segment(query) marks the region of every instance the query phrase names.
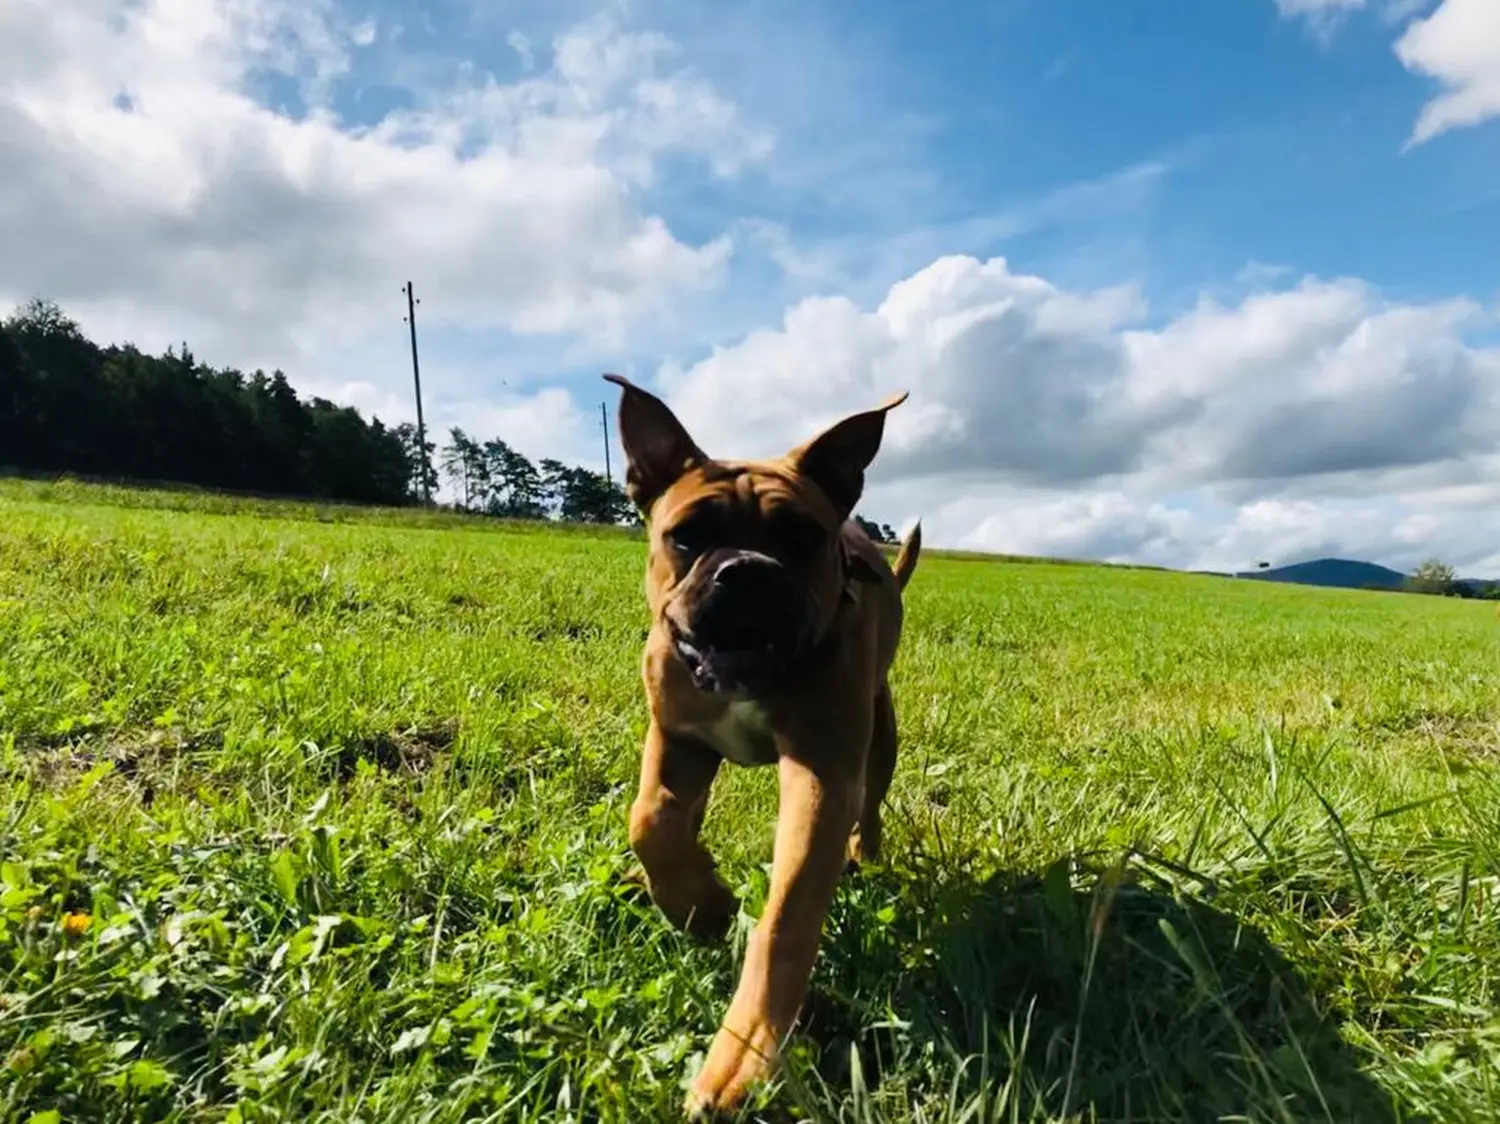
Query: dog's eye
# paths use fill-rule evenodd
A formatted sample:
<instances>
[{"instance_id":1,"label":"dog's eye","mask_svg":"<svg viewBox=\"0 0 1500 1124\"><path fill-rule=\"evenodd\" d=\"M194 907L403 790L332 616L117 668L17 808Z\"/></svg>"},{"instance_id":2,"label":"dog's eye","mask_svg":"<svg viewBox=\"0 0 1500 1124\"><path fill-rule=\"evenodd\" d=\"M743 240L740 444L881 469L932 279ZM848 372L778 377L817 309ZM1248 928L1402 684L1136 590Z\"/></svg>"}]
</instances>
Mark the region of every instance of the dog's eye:
<instances>
[{"instance_id":1,"label":"dog's eye","mask_svg":"<svg viewBox=\"0 0 1500 1124\"><path fill-rule=\"evenodd\" d=\"M776 539L789 559L799 559L808 557L817 551L825 542L825 533L823 527L814 520L798 516L788 515L779 520L776 530Z\"/></svg>"},{"instance_id":2,"label":"dog's eye","mask_svg":"<svg viewBox=\"0 0 1500 1124\"><path fill-rule=\"evenodd\" d=\"M702 519L693 519L679 524L667 532L664 537L668 545L678 557L689 558L694 557L705 549L709 540L710 529Z\"/></svg>"}]
</instances>

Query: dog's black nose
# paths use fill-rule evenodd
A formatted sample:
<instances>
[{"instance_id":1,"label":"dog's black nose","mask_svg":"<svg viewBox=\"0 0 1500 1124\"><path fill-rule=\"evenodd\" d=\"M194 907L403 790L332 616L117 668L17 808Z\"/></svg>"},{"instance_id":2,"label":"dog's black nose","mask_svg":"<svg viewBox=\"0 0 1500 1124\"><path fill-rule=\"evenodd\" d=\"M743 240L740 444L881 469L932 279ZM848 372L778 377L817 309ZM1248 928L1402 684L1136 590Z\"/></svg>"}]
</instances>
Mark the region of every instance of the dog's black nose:
<instances>
[{"instance_id":1,"label":"dog's black nose","mask_svg":"<svg viewBox=\"0 0 1500 1124\"><path fill-rule=\"evenodd\" d=\"M712 580L715 585L737 593L767 590L778 584L781 577L781 566L774 560L753 555L737 554L720 563L713 572Z\"/></svg>"},{"instance_id":2,"label":"dog's black nose","mask_svg":"<svg viewBox=\"0 0 1500 1124\"><path fill-rule=\"evenodd\" d=\"M782 565L774 559L748 552L737 552L718 562L712 571L710 595L703 600L694 616L694 631L707 645L730 650L755 649L786 646L791 630L800 619L796 612L795 588Z\"/></svg>"}]
</instances>

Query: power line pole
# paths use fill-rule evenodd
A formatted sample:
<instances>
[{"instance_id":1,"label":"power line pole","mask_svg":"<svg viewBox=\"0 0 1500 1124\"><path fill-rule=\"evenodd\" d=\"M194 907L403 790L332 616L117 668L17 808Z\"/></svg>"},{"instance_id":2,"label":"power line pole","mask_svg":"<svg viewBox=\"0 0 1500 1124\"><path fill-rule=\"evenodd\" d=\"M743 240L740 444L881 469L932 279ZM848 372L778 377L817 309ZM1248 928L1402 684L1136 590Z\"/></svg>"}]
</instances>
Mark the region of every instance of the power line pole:
<instances>
[{"instance_id":1,"label":"power line pole","mask_svg":"<svg viewBox=\"0 0 1500 1124\"><path fill-rule=\"evenodd\" d=\"M610 461L610 451L609 430L606 403L601 401L600 405L601 413L601 428L603 432L604 453L606 472L606 481L612 484Z\"/></svg>"},{"instance_id":2,"label":"power line pole","mask_svg":"<svg viewBox=\"0 0 1500 1124\"><path fill-rule=\"evenodd\" d=\"M422 402L415 320L415 304L420 303L414 296L412 284L409 280L403 288L407 298L408 312L406 319L409 327L413 374L416 401L419 472L425 504L431 505L430 486Z\"/></svg>"}]
</instances>

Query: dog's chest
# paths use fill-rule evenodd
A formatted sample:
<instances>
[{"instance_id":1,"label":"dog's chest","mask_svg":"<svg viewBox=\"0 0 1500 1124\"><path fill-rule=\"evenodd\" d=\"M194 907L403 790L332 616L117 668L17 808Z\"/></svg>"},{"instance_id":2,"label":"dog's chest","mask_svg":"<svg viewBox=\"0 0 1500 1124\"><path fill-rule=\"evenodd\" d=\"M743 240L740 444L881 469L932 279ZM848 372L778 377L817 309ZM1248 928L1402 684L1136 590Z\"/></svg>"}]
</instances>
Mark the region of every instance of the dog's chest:
<instances>
[{"instance_id":1,"label":"dog's chest","mask_svg":"<svg viewBox=\"0 0 1500 1124\"><path fill-rule=\"evenodd\" d=\"M774 763L777 758L776 746L767 714L759 704L750 701L737 700L728 704L722 714L713 722L699 727L696 733L723 757L744 766L759 766Z\"/></svg>"}]
</instances>

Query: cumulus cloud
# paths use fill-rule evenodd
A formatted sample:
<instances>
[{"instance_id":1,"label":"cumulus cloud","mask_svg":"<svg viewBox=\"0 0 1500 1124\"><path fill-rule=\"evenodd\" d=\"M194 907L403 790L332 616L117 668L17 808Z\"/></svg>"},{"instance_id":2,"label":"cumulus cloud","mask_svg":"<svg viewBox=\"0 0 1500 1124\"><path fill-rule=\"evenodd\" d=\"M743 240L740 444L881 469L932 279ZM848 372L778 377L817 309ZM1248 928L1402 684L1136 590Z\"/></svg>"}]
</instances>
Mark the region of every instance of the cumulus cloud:
<instances>
[{"instance_id":1,"label":"cumulus cloud","mask_svg":"<svg viewBox=\"0 0 1500 1124\"><path fill-rule=\"evenodd\" d=\"M1067 495L1020 489L995 489L957 499L939 489L927 491L921 512L925 538L961 548L1032 556L1089 559L1223 572L1248 571L1263 561L1275 566L1329 555L1371 560L1407 571L1436 551L1457 564L1467 576L1500 577L1500 552L1486 520L1476 520L1472 509L1442 507L1423 495L1373 501L1322 497L1314 499L1262 498L1238 506L1194 496L1154 497L1144 493L1098 488ZM901 488L877 490L871 498L876 505L903 494ZM1500 498L1500 490L1490 490L1489 503Z\"/></svg>"},{"instance_id":2,"label":"cumulus cloud","mask_svg":"<svg viewBox=\"0 0 1500 1124\"><path fill-rule=\"evenodd\" d=\"M1029 496L1024 493L996 497L1000 502L971 513L979 517L966 527L954 526L959 542L973 549L1049 557L1084 557L1119 562L1176 565L1184 563L1183 547L1198 528L1191 513L1159 502L1144 501L1117 491L1102 490L1084 494L1056 496ZM958 524L968 513L945 504L934 512L930 521L940 529L946 524Z\"/></svg>"},{"instance_id":3,"label":"cumulus cloud","mask_svg":"<svg viewBox=\"0 0 1500 1124\"><path fill-rule=\"evenodd\" d=\"M1156 415L1182 421L1156 431L1147 474L1162 481L1246 484L1352 473L1374 473L1413 465L1463 461L1493 447L1500 430L1500 352L1468 347L1462 330L1484 324L1483 310L1471 301L1458 300L1423 306L1390 306L1360 283L1304 281L1292 289L1253 295L1233 309L1209 303L1158 330L1130 334L1130 392L1157 406Z\"/></svg>"},{"instance_id":4,"label":"cumulus cloud","mask_svg":"<svg viewBox=\"0 0 1500 1124\"><path fill-rule=\"evenodd\" d=\"M1145 304L1131 288L1076 293L1012 270L1003 258L946 257L895 284L873 310L833 297L805 301L789 310L779 328L757 332L685 369L665 369L659 380L672 405L709 451L723 456L762 455L789 447L840 415L904 388L913 396L890 417L884 449L871 476L873 496L902 519L922 514L946 541L1006 550L1208 564L1250 553L1278 556L1352 543L1403 556L1421 545L1411 523L1370 497L1385 480L1432 490L1475 484L1477 467L1500 443L1500 350L1470 343L1470 334L1492 323L1481 307L1463 300L1417 305L1394 304L1358 281L1306 279L1277 289L1261 288L1233 306L1208 301L1160 326L1145 326ZM1480 560L1496 546L1465 538L1470 555ZM1458 529L1464 517L1454 515L1441 526ZM1196 491L1196 504L1172 499Z\"/></svg>"},{"instance_id":5,"label":"cumulus cloud","mask_svg":"<svg viewBox=\"0 0 1500 1124\"><path fill-rule=\"evenodd\" d=\"M1082 295L1063 292L1040 278L1012 274L1003 258L984 262L957 256L943 258L892 287L877 309L864 311L845 298L812 298L791 308L780 329L755 332L733 349L721 349L689 370L663 375L676 403L712 444L739 449L745 433L789 442L808 421L829 422L852 402L874 401L890 391L910 386L921 391L892 418L885 459L891 470L905 474L979 472L1036 481L1066 482L1128 470L1140 454L1141 429L1123 417L1135 408L1123 398L1124 348L1117 327L1140 310L1140 300L1129 287ZM737 412L725 413L724 404L738 397Z\"/></svg>"},{"instance_id":6,"label":"cumulus cloud","mask_svg":"<svg viewBox=\"0 0 1500 1124\"><path fill-rule=\"evenodd\" d=\"M1435 79L1444 89L1423 107L1407 144L1421 144L1445 132L1479 123L1500 114L1500 4L1490 0L1444 0L1430 16L1412 21L1395 45L1395 53L1406 69Z\"/></svg>"},{"instance_id":7,"label":"cumulus cloud","mask_svg":"<svg viewBox=\"0 0 1500 1124\"><path fill-rule=\"evenodd\" d=\"M1454 129L1473 126L1500 114L1500 5L1491 0L1436 0L1436 9L1426 16L1421 15L1435 0L1384 0L1377 9L1384 23L1407 25L1392 48L1406 70L1435 80L1443 90L1423 106L1405 146L1410 149ZM1368 0L1274 0L1281 18L1302 20L1319 40L1328 42L1352 13L1368 8Z\"/></svg>"},{"instance_id":8,"label":"cumulus cloud","mask_svg":"<svg viewBox=\"0 0 1500 1124\"><path fill-rule=\"evenodd\" d=\"M816 298L792 307L779 329L760 331L682 371L662 372L674 404L710 444L740 453L748 435L786 442L856 404L908 387L914 398L892 416L883 464L892 475L977 473L1033 486L1139 475L1163 486L1269 480L1454 460L1491 448L1500 432L1500 352L1467 346L1462 330L1486 322L1482 309L1467 300L1420 306L1388 305L1360 282L1305 280L1287 289L1257 292L1231 308L1210 301L1157 329L1135 326L1146 310L1137 293L1126 288L1076 294L1010 269L1006 260L950 256L900 281L872 311L841 298Z\"/></svg>"},{"instance_id":9,"label":"cumulus cloud","mask_svg":"<svg viewBox=\"0 0 1500 1124\"><path fill-rule=\"evenodd\" d=\"M687 156L723 177L768 154L772 139L677 61L671 41L599 19L576 26L553 42L550 64L510 84L468 69L440 89L407 89L392 110L370 124L343 119L336 94L373 29L346 20L328 0L17 0L0 11L0 144L8 157L0 186L0 297L13 302L38 292L57 298L97 334L157 344L187 336L201 352L272 362L337 348L389 320L400 283L416 276L428 297L428 321L528 333L576 333L611 340L674 293L716 284L729 251L727 237L685 242L637 202L661 158Z\"/></svg>"}]
</instances>

